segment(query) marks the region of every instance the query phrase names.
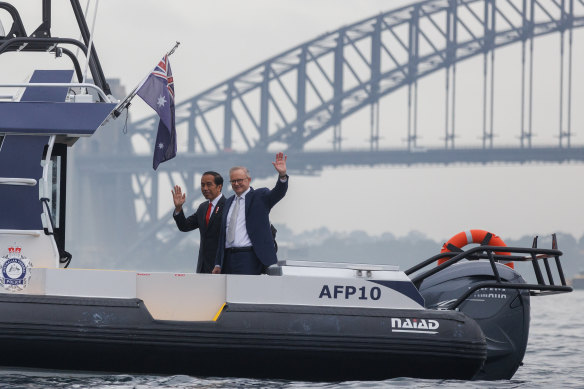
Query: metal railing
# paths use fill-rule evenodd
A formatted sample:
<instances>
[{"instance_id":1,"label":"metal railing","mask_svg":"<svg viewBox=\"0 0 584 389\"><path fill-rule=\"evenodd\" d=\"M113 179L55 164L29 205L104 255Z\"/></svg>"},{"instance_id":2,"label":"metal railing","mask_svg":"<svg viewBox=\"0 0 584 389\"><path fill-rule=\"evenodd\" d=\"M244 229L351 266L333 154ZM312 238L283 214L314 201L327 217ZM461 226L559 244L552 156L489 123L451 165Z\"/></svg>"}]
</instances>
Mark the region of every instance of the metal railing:
<instances>
[{"instance_id":1,"label":"metal railing","mask_svg":"<svg viewBox=\"0 0 584 389\"><path fill-rule=\"evenodd\" d=\"M9 84L0 84L0 88L17 88L24 87L28 88L35 87L56 87L81 88L92 89L96 91L100 97L104 102L114 103L116 101L111 101L111 99L106 95L102 89L95 85L90 83L11 83Z\"/></svg>"},{"instance_id":2,"label":"metal railing","mask_svg":"<svg viewBox=\"0 0 584 389\"><path fill-rule=\"evenodd\" d=\"M535 237L531 248L481 245L462 252L446 252L438 254L420 263L405 271L406 275L410 276L413 283L419 289L423 281L429 277L463 260L471 260L488 259L492 268L494 280L486 281L475 284L467 290L452 304L447 308L455 309L477 290L494 287L501 288L523 290L528 290L532 296L570 292L574 289L567 285L560 259L562 252L557 249L557 240L555 234L552 234L552 249L537 248L537 237ZM501 277L496 265L498 261L528 262L532 263L537 283L514 283L508 282ZM450 258L445 262L418 275L412 277L413 274L443 258ZM529 255L498 255L494 252L503 252ZM555 264L555 272L559 279L559 283L555 280L553 266ZM545 273L543 272L540 263L544 265Z\"/></svg>"}]
</instances>

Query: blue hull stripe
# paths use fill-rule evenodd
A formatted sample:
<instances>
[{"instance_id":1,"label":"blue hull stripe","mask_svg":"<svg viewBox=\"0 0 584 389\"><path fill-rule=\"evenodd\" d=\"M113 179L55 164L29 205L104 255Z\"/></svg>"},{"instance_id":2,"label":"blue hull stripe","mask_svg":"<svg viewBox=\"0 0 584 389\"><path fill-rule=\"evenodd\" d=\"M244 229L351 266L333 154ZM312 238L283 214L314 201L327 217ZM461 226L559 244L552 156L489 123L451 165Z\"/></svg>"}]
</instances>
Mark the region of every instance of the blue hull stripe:
<instances>
[{"instance_id":1,"label":"blue hull stripe","mask_svg":"<svg viewBox=\"0 0 584 389\"><path fill-rule=\"evenodd\" d=\"M425 306L425 302L423 298L419 292L411 282L403 281L393 281L373 280L369 280L369 281L386 287L394 290L402 294L415 301L422 306Z\"/></svg>"}]
</instances>

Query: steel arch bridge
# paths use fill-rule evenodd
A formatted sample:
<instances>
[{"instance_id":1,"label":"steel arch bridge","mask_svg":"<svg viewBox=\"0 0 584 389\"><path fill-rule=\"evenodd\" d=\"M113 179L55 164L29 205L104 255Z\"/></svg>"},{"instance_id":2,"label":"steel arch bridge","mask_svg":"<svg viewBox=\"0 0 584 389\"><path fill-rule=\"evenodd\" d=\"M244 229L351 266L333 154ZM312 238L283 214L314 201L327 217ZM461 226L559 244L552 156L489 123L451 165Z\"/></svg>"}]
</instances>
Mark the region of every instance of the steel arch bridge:
<instances>
[{"instance_id":1,"label":"steel arch bridge","mask_svg":"<svg viewBox=\"0 0 584 389\"><path fill-rule=\"evenodd\" d=\"M493 102L494 50L517 42L522 44L522 126L518 129L519 147L532 147L531 106L534 37L557 32L561 35L561 62L572 61L572 30L584 26L584 2L580 0L426 0L372 17L315 38L269 59L177 104L177 125L187 124L187 152L200 155L234 152L263 152L275 144L290 151L303 151L308 143L328 129L333 129L332 151L341 150L342 142L341 122L347 117L366 107L371 107L369 143L371 151L379 150L379 99L403 87L408 88L408 122L406 140L408 151L416 148L418 139L417 122L417 84L419 79L443 69L448 73L444 100L447 113L444 125L444 148L455 148L456 64L478 54L484 57L483 120L482 148L493 148ZM560 76L561 112L571 111L571 67L565 76L563 68ZM135 133L152 143L156 118L152 116L134 123ZM561 116L558 131L559 147L570 147L571 132L569 114Z\"/></svg>"},{"instance_id":2,"label":"steel arch bridge","mask_svg":"<svg viewBox=\"0 0 584 389\"><path fill-rule=\"evenodd\" d=\"M176 118L179 136L186 136L186 150L177 158L161 165L157 174L150 171L150 156L127 153L122 156L104 158L84 156L76 160L83 173L115 171L128 177L134 184L133 198L143 206L136 216L142 238L126 247L130 253L149 242L162 239L166 249L185 235L163 232L170 226L168 214L159 218L159 181L165 174L171 186L180 178L192 192L196 187L197 167L205 166L224 172L232 166L244 163L251 167L255 178L267 177L274 172L266 161L271 159L273 150L282 149L296 161L290 170L296 174L313 174L325 166L430 163L446 164L456 162L470 163L584 160L584 148L572 146L571 112L573 30L584 25L584 0L426 0L380 14L330 32L288 50L242 72L176 105ZM534 39L552 33L560 34L559 113L558 144L538 148L532 144ZM516 129L518 141L515 147L500 147L494 143L493 120L495 51L514 43L521 45L521 126ZM457 63L476 56L483 57L481 144L472 149L456 147ZM418 152L418 80L441 70L446 72L444 99L443 147ZM380 148L380 99L401 88L407 88L407 127L404 131L405 147L394 149ZM348 150L343 143L342 121L363 108L370 108L367 130L368 146L366 150ZM130 124L130 134L150 144L154 143L158 118L152 116ZM331 132L331 150L310 151L310 142ZM200 200L191 198L192 204Z\"/></svg>"}]
</instances>

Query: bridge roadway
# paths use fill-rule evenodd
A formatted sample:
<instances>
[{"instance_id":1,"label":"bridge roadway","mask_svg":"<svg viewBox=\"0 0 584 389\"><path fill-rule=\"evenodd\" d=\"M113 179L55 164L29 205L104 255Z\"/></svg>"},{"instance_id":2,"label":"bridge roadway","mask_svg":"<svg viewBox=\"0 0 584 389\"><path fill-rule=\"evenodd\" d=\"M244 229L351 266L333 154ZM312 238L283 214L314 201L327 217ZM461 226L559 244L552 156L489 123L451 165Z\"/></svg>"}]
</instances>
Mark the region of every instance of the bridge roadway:
<instances>
[{"instance_id":1,"label":"bridge roadway","mask_svg":"<svg viewBox=\"0 0 584 389\"><path fill-rule=\"evenodd\" d=\"M584 147L559 148L555 146L525 148L509 147L486 148L426 149L421 148L414 151L403 149L390 149L374 151L365 150L321 151L287 152L291 161L289 169L292 174L314 175L326 167L349 166L408 165L488 164L490 163L503 164L548 163L584 162ZM173 172L198 170L203 171L211 169L226 173L231 166L244 165L251 169L254 178L263 178L273 175L273 169L269 163L273 158L273 152L258 151L253 153L227 153L207 154L179 153L177 157L160 165L159 171ZM152 155L142 155L128 154L124 156L118 155L112 158L86 155L76 160L76 165L81 171L130 173L151 172Z\"/></svg>"}]
</instances>

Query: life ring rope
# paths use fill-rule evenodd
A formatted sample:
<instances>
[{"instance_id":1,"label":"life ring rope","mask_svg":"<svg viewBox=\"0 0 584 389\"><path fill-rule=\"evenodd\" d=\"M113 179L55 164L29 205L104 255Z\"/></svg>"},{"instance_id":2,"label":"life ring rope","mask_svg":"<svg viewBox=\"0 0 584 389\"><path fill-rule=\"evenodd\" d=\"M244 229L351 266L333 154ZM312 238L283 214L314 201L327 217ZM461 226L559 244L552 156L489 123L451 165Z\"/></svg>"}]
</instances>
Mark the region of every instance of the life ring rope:
<instances>
[{"instance_id":1,"label":"life ring rope","mask_svg":"<svg viewBox=\"0 0 584 389\"><path fill-rule=\"evenodd\" d=\"M506 247L506 245L500 237L485 230L473 229L471 230L463 231L450 238L442 247L441 253L448 252L463 252L462 247L473 243L477 243L481 245L486 245ZM515 265L510 261L504 261L503 263L513 269ZM439 265L445 262L450 258L443 258L438 260L438 265ZM494 252L498 255L512 255L508 252Z\"/></svg>"}]
</instances>

